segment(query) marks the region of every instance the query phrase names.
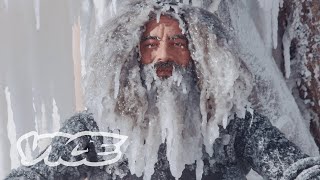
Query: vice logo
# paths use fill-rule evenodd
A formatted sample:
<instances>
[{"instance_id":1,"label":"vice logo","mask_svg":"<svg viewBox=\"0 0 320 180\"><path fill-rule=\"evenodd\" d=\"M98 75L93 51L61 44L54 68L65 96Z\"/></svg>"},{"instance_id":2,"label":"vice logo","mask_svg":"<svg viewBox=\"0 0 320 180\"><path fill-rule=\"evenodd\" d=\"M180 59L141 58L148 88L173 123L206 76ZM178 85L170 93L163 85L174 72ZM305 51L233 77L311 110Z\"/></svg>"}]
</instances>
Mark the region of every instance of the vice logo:
<instances>
[{"instance_id":1,"label":"vice logo","mask_svg":"<svg viewBox=\"0 0 320 180\"><path fill-rule=\"evenodd\" d=\"M25 166L30 166L35 164L43 160L46 165L51 166L57 166L61 164L67 166L78 166L83 164L89 166L102 166L114 163L121 159L122 153L120 150L121 145L127 140L128 136L105 132L101 132L83 131L75 134L71 134L60 132L53 133L49 134L43 134L39 135L36 131L32 131L20 137L17 141L17 146L18 152L21 158L21 164ZM95 153L99 156L104 157L112 155L112 158L103 161L95 162L91 162L84 158L80 160L76 161L73 160L70 162L59 157L57 161L49 161L49 155L52 150L52 145L50 145L45 149L43 153L36 158L27 157L26 153L22 149L22 144L29 139L33 137L33 141L31 147L32 151L35 151L38 145L41 140L49 139L53 139L54 137L61 138L68 138L64 142L59 149L64 148L75 146L73 145L77 143L77 138L86 138L83 136L91 137L91 139L96 138L112 138L118 140L116 143L106 144L100 144L100 149L104 149L104 151ZM90 151L88 148L84 149L79 148L79 144L77 144L70 153L70 156L78 157ZM64 151L68 153L68 150Z\"/></svg>"}]
</instances>

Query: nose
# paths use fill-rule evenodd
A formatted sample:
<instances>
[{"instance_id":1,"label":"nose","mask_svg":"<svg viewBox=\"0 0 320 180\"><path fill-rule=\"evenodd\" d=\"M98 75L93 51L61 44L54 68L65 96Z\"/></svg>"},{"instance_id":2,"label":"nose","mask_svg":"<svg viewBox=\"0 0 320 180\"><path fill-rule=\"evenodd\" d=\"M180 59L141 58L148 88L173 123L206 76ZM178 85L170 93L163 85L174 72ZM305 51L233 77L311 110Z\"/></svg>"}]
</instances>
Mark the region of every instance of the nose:
<instances>
[{"instance_id":1,"label":"nose","mask_svg":"<svg viewBox=\"0 0 320 180\"><path fill-rule=\"evenodd\" d=\"M172 61L172 57L169 47L166 42L161 42L158 48L157 48L155 60L158 62L158 61L163 62Z\"/></svg>"},{"instance_id":2,"label":"nose","mask_svg":"<svg viewBox=\"0 0 320 180\"><path fill-rule=\"evenodd\" d=\"M170 61L174 62L173 61L172 55L173 56L172 52L166 42L164 41L165 42L161 42L156 51L156 55L155 57L156 63L161 62L165 63ZM173 67L172 65L168 65L167 63L167 66L160 66L156 68L156 72L158 77L163 78L167 78L171 76L172 75Z\"/></svg>"}]
</instances>

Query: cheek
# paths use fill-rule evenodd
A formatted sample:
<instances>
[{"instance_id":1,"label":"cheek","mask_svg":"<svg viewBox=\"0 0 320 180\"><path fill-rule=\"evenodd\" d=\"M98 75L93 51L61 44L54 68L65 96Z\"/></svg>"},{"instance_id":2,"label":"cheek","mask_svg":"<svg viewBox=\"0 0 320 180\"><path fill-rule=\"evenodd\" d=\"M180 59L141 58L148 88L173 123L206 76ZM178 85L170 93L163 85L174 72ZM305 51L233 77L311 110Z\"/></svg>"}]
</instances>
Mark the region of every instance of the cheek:
<instances>
[{"instance_id":1,"label":"cheek","mask_svg":"<svg viewBox=\"0 0 320 180\"><path fill-rule=\"evenodd\" d=\"M185 52L177 53L176 56L176 60L178 61L177 63L183 66L187 66L189 64L190 58L191 60L190 53L186 51Z\"/></svg>"},{"instance_id":2,"label":"cheek","mask_svg":"<svg viewBox=\"0 0 320 180\"><path fill-rule=\"evenodd\" d=\"M144 64L148 64L152 63L152 52L149 50L142 49L140 48L141 59L141 63Z\"/></svg>"}]
</instances>

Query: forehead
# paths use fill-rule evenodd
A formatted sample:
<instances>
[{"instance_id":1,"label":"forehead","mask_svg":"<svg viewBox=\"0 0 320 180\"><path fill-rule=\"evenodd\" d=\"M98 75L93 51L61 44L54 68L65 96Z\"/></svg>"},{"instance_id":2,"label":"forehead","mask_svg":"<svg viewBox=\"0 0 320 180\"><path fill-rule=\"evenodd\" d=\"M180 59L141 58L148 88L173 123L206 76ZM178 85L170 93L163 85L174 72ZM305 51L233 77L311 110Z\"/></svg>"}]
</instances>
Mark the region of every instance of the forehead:
<instances>
[{"instance_id":1,"label":"forehead","mask_svg":"<svg viewBox=\"0 0 320 180\"><path fill-rule=\"evenodd\" d=\"M147 22L145 26L146 28L144 33L142 34L147 35L151 35L156 33L160 31L158 30L166 29L167 32L171 34L182 34L182 31L179 26L179 22L171 17L163 15L161 15L158 23L156 19L153 19Z\"/></svg>"}]
</instances>

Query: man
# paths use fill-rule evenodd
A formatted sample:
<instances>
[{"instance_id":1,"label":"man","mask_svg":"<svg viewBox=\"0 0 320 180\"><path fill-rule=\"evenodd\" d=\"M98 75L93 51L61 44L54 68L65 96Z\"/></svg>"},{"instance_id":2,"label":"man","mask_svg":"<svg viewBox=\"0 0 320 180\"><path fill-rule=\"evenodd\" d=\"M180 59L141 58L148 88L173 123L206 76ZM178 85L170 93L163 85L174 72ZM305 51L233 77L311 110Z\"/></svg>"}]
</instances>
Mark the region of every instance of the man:
<instances>
[{"instance_id":1,"label":"man","mask_svg":"<svg viewBox=\"0 0 320 180\"><path fill-rule=\"evenodd\" d=\"M319 174L319 158L309 158L304 154L264 117L245 108L249 103L247 99L252 88L251 77L244 65L232 52L228 45L229 40L228 31L215 15L200 9L168 3L153 3L141 0L134 0L124 6L123 13L106 24L97 36L95 48L88 63L85 88L87 106L93 114L85 112L68 119L60 131L72 134L82 131L110 131L128 136L127 144L122 147L123 157L119 162L102 167L93 167L85 166L69 167L61 165L54 167L48 167L42 162L30 167L22 167L12 172L7 178L24 177L31 179L164 179L246 179L246 175L252 168L267 179L291 179L296 177L301 179L316 178ZM52 148L49 160L56 161L60 157L70 162L85 159L91 162L100 162L105 158L97 154L104 149L100 147L103 140L98 138L82 137L73 144L65 145L67 139L55 138L51 144ZM89 151L78 156L69 156L73 148L78 144L80 150L89 149Z\"/></svg>"}]
</instances>

